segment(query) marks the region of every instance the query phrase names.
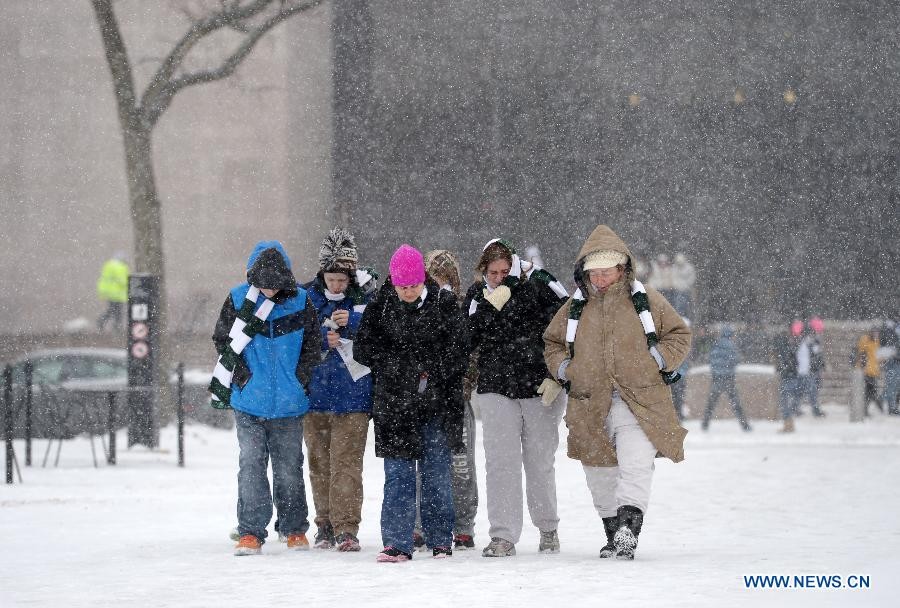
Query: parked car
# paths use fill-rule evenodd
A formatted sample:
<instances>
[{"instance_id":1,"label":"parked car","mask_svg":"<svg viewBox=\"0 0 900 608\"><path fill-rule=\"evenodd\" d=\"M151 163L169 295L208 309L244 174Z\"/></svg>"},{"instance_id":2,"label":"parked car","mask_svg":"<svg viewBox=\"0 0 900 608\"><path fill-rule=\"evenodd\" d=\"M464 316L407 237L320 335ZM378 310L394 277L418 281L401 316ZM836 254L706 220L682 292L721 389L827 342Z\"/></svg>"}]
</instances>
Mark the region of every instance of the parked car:
<instances>
[{"instance_id":1,"label":"parked car","mask_svg":"<svg viewBox=\"0 0 900 608\"><path fill-rule=\"evenodd\" d=\"M23 438L25 433L25 362L32 362L32 438L69 438L81 433L102 434L108 429L109 392L117 393L117 416L113 426L121 428L127 425L127 355L124 349L82 347L40 350L29 353L12 362L14 414L14 437ZM208 370L185 369L185 417L218 427L230 428L234 421L228 413L209 408L206 390L211 374ZM174 372L169 377L173 389L178 379Z\"/></svg>"}]
</instances>

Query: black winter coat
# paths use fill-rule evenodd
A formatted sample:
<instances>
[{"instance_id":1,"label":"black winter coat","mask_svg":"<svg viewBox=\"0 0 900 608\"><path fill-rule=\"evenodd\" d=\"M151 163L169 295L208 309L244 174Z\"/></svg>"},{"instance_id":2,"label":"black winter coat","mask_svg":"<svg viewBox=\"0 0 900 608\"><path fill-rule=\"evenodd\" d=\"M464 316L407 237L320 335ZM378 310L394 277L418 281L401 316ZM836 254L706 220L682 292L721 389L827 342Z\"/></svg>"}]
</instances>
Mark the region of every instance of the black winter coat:
<instances>
[{"instance_id":1,"label":"black winter coat","mask_svg":"<svg viewBox=\"0 0 900 608\"><path fill-rule=\"evenodd\" d=\"M365 310L354 344L354 359L372 369L373 378L373 414L376 456L384 458L417 459L422 455L421 428L425 422L436 416L440 416L451 450L458 451L464 449L462 441L463 412L463 379L467 363L467 339L464 321L455 294L442 290L430 278L426 282L427 294L421 307L401 302L388 278ZM424 380L424 391L420 392Z\"/></svg>"},{"instance_id":2,"label":"black winter coat","mask_svg":"<svg viewBox=\"0 0 900 608\"><path fill-rule=\"evenodd\" d=\"M543 333L558 310L569 299L559 297L545 282L529 279L517 281L511 289L511 297L499 312L482 297L483 283L477 282L468 289L463 308L467 316L471 350L479 349L477 394L496 393L512 399L525 399L537 396L537 390L545 378L554 378L547 369L544 357ZM480 299L474 314L469 314L473 299Z\"/></svg>"},{"instance_id":3,"label":"black winter coat","mask_svg":"<svg viewBox=\"0 0 900 608\"><path fill-rule=\"evenodd\" d=\"M774 341L773 350L776 370L779 374L782 380L796 378L798 374L797 356L798 340L782 335L777 335Z\"/></svg>"}]
</instances>

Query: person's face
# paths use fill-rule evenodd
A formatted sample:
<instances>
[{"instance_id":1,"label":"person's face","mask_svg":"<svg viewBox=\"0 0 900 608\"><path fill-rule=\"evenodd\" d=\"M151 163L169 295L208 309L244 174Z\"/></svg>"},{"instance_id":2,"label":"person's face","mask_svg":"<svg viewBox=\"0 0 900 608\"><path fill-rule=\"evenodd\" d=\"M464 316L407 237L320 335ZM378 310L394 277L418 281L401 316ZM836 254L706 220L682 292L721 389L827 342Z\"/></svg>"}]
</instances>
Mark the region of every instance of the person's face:
<instances>
[{"instance_id":1,"label":"person's face","mask_svg":"<svg viewBox=\"0 0 900 608\"><path fill-rule=\"evenodd\" d=\"M503 258L489 263L486 269L485 278L488 285L493 289L499 286L509 274L511 269L511 263Z\"/></svg>"},{"instance_id":2,"label":"person's face","mask_svg":"<svg viewBox=\"0 0 900 608\"><path fill-rule=\"evenodd\" d=\"M424 283L418 283L418 284L407 286L399 286L395 285L394 288L401 301L408 303L413 303L422 293L424 289Z\"/></svg>"},{"instance_id":3,"label":"person's face","mask_svg":"<svg viewBox=\"0 0 900 608\"><path fill-rule=\"evenodd\" d=\"M323 274L325 283L328 291L334 294L341 294L348 288L350 280L348 274L341 272L325 272Z\"/></svg>"},{"instance_id":4,"label":"person's face","mask_svg":"<svg viewBox=\"0 0 900 608\"><path fill-rule=\"evenodd\" d=\"M593 269L588 271L588 276L591 283L600 293L604 293L610 286L620 280L624 274L624 270L620 265L612 268L598 269Z\"/></svg>"},{"instance_id":5,"label":"person's face","mask_svg":"<svg viewBox=\"0 0 900 608\"><path fill-rule=\"evenodd\" d=\"M439 287L443 289L445 286L449 285L449 279L439 274L430 274L429 276L437 283Z\"/></svg>"},{"instance_id":6,"label":"person's face","mask_svg":"<svg viewBox=\"0 0 900 608\"><path fill-rule=\"evenodd\" d=\"M267 298L271 298L277 294L280 290L276 289L270 289L260 288L260 292Z\"/></svg>"}]
</instances>

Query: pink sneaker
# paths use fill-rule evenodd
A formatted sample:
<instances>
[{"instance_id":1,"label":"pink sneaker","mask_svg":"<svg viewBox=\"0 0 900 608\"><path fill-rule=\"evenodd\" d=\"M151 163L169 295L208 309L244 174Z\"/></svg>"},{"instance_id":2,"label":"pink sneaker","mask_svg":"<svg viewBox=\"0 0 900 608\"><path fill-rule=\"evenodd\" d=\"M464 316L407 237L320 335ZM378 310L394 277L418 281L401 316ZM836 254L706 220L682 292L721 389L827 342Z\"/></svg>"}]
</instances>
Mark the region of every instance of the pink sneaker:
<instances>
[{"instance_id":1,"label":"pink sneaker","mask_svg":"<svg viewBox=\"0 0 900 608\"><path fill-rule=\"evenodd\" d=\"M387 546L378 555L376 559L377 562L390 563L396 563L408 561L412 559L412 555L401 551L392 546Z\"/></svg>"}]
</instances>

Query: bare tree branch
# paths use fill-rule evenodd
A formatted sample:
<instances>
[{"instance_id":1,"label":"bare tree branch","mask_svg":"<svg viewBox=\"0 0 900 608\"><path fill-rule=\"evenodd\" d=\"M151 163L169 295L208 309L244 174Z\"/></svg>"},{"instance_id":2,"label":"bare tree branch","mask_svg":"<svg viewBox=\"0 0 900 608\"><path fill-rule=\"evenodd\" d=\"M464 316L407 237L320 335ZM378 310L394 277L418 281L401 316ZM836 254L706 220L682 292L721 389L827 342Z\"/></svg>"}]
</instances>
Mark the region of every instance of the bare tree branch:
<instances>
[{"instance_id":1,"label":"bare tree branch","mask_svg":"<svg viewBox=\"0 0 900 608\"><path fill-rule=\"evenodd\" d=\"M203 37L226 25L230 27L256 15L273 0L256 0L245 7L236 7L226 15L220 12L198 23L197 34L193 27L172 52L143 96L141 110L148 124L154 124L171 103L174 96L181 90L189 86L221 80L232 75L237 67L243 62L263 36L276 26L295 14L309 10L321 4L324 0L311 0L291 5L283 0L275 0L282 6L277 11L258 24L251 27L238 48L216 68L188 73L174 79L174 69L180 65L189 49ZM175 60L175 53L180 46L185 51ZM239 19L232 21L235 15L244 15ZM185 42L194 35L190 42ZM170 64L164 71L165 64Z\"/></svg>"},{"instance_id":2,"label":"bare tree branch","mask_svg":"<svg viewBox=\"0 0 900 608\"><path fill-rule=\"evenodd\" d=\"M237 2L218 10L199 20L192 19L192 25L174 47L155 73L142 97L141 106L149 116L162 114L154 108L159 105L167 106L172 98L163 90L168 87L175 74L192 48L202 39L217 30L243 20L252 18L266 9L274 0L254 0L243 7Z\"/></svg>"},{"instance_id":3,"label":"bare tree branch","mask_svg":"<svg viewBox=\"0 0 900 608\"><path fill-rule=\"evenodd\" d=\"M114 91L118 110L119 118L124 129L133 124L137 113L135 89L132 72L127 53L111 4L111 0L92 0L92 4L101 32L101 38L108 64L112 74Z\"/></svg>"}]
</instances>

